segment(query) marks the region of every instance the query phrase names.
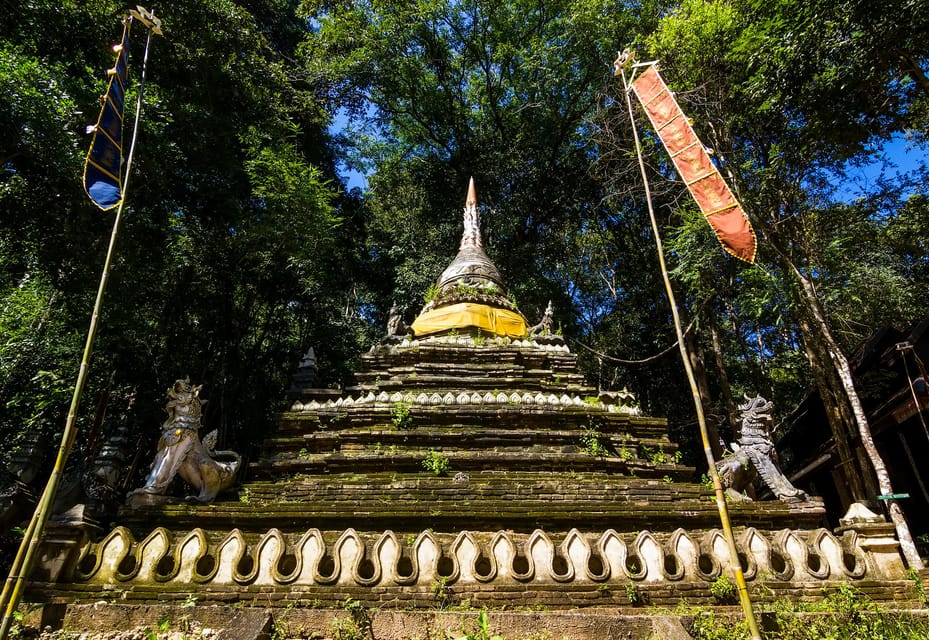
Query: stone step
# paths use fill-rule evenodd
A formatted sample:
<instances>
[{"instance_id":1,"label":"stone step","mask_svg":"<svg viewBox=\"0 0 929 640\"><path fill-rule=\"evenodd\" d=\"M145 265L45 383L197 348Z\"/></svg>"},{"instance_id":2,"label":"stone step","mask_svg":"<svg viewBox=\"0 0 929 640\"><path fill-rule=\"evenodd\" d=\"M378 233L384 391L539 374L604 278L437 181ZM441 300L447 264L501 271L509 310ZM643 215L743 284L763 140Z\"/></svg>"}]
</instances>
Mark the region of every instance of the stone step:
<instances>
[{"instance_id":1,"label":"stone step","mask_svg":"<svg viewBox=\"0 0 929 640\"><path fill-rule=\"evenodd\" d=\"M25 630L58 632L63 636L71 634L84 640L112 639L115 628L134 635L125 637L147 637L146 633L171 638L201 637L216 640L293 640L307 638L375 638L379 640L409 640L415 638L442 638L479 637L482 622L492 634L507 638L556 638L560 640L601 640L612 637L621 629L623 639L644 640L659 637L663 640L692 640L685 628L690 626L693 616L635 614L631 606L628 611L593 612L541 611L526 612L469 610L465 611L444 611L439 608L423 610L401 610L402 600L396 602L397 608L332 607L328 608L311 607L312 600L280 599L278 594L251 607L118 604L107 603L50 605L24 617Z\"/></svg>"},{"instance_id":2,"label":"stone step","mask_svg":"<svg viewBox=\"0 0 929 640\"><path fill-rule=\"evenodd\" d=\"M519 481L497 481L483 472L463 477L391 477L371 478L366 482L357 478L299 476L283 481L245 483L242 488L251 498L261 502L297 502L318 504L324 502L363 504L373 502L406 504L420 502L428 507L439 501L446 500L487 510L501 502L515 501L520 504L508 505L507 511L526 507L529 503L540 504L549 501L552 509L561 510L602 505L635 503L652 500L660 503L689 501L687 505L679 504L680 510L701 509L712 503L711 492L700 485L688 483L635 479L607 478L601 483L561 481L551 477L547 479L536 477ZM660 510L667 509L667 504L655 506Z\"/></svg>"},{"instance_id":3,"label":"stone step","mask_svg":"<svg viewBox=\"0 0 929 640\"><path fill-rule=\"evenodd\" d=\"M482 456L505 451L572 454L583 453L596 457L615 458L629 462L671 464L679 458L677 445L666 439L640 438L624 433L605 433L597 431L558 430L542 431L489 428L485 430L463 425L452 425L443 429L399 429L377 425L368 428L316 431L299 436L276 437L265 441L263 466L313 454L332 452L365 452L377 455L397 455L408 449L435 449L451 452L471 451Z\"/></svg>"},{"instance_id":4,"label":"stone step","mask_svg":"<svg viewBox=\"0 0 929 640\"><path fill-rule=\"evenodd\" d=\"M522 447L504 448L491 451L482 451L473 449L447 450L408 448L392 452L388 445L379 451L363 449L318 453L302 452L297 455L256 462L248 466L251 472L259 476L280 473L322 474L327 473L364 473L389 469L399 473L418 472L424 469L423 461L435 453L448 461L449 473L490 470L501 471L516 468L528 470L568 473L575 471L603 471L613 474L651 478L669 477L675 481L692 477L694 471L692 467L670 463L658 464L635 458L627 459L611 456L597 456L579 452L528 450Z\"/></svg>"},{"instance_id":5,"label":"stone step","mask_svg":"<svg viewBox=\"0 0 929 640\"><path fill-rule=\"evenodd\" d=\"M391 376L380 373L373 373L356 376L358 384L347 388L347 392L390 391L400 390L414 392L467 387L472 391L513 390L529 390L534 392L557 393L570 393L585 396L596 396L596 390L584 384L583 377L565 375L564 379L556 382L551 380L551 374L534 376L492 376L468 373L456 376L447 373L439 375L417 374Z\"/></svg>"},{"instance_id":6,"label":"stone step","mask_svg":"<svg viewBox=\"0 0 929 640\"><path fill-rule=\"evenodd\" d=\"M366 427L378 425L400 429L397 425L397 411L403 410L406 414L404 429L432 429L465 428L473 430L496 429L518 430L541 435L554 429L582 431L590 429L613 434L626 433L633 437L666 438L667 426L665 421L640 417L621 410L609 411L581 406L545 407L536 405L495 403L482 405L389 403L362 403L354 402L346 405L320 407L292 410L279 415L277 433L284 434Z\"/></svg>"},{"instance_id":7,"label":"stone step","mask_svg":"<svg viewBox=\"0 0 929 640\"><path fill-rule=\"evenodd\" d=\"M456 339L450 339L447 344L376 345L372 350L361 356L361 371L405 365L452 364L472 364L479 365L509 363L528 368L545 369L552 368L573 370L577 368L576 357L564 346L547 345L541 346L519 345L503 341L484 341L477 347L471 339L463 336Z\"/></svg>"},{"instance_id":8,"label":"stone step","mask_svg":"<svg viewBox=\"0 0 929 640\"><path fill-rule=\"evenodd\" d=\"M147 637L146 633L164 629L159 637L176 638L198 637L219 640L291 640L311 638L322 640L353 637L393 640L472 637L533 638L559 640L602 640L611 638L629 640L691 640L695 619L713 616L719 629L733 628L744 619L738 606L695 607L700 600L690 599L690 612L672 612L679 603L670 603L663 612L644 603L630 604L624 592L599 591L600 607L581 610L550 609L541 605L534 610L482 609L478 600L451 611L437 604L428 608L412 609L403 598L374 607L359 606L350 596L327 607L300 593L291 594L269 593L264 600L257 594L250 606L157 604L131 604L135 599L130 592L124 603L105 602L48 604L25 614L23 622L25 637L34 637L45 628L56 637L79 637L85 640L111 640L116 629L132 634L125 637ZM904 619L913 633L929 629L925 611L914 611L908 601L889 598L881 585L865 585L861 592L885 605L864 614L869 618ZM849 614L824 610L813 613L788 613L783 606L778 610L766 605L756 618L765 637L776 632L789 618L813 621L834 614L846 622ZM184 600L185 594L167 594L172 602ZM87 595L75 590L75 600L90 600ZM651 589L644 587L642 593L650 596ZM482 627L490 636L480 636Z\"/></svg>"},{"instance_id":9,"label":"stone step","mask_svg":"<svg viewBox=\"0 0 929 640\"><path fill-rule=\"evenodd\" d=\"M252 481L241 486L236 494L221 496L221 500L209 505L188 504L178 499L164 503L139 506L121 511L121 520L137 532L147 533L154 522L175 529L226 527L229 522L246 531L274 526L286 531L318 527L342 528L356 526L401 530L434 528L447 530L483 528L487 530L544 528L555 530L572 528L582 519L584 525L621 530L671 531L681 526L694 530L718 525L718 510L708 490L698 484L578 474L578 480L563 479L550 475L545 478L525 472L514 478L504 474L474 473L462 478L383 473L377 474L310 476L300 474L274 482ZM785 527L815 528L823 512L822 501L792 504L772 501L729 504L730 516L735 524L773 529Z\"/></svg>"}]
</instances>

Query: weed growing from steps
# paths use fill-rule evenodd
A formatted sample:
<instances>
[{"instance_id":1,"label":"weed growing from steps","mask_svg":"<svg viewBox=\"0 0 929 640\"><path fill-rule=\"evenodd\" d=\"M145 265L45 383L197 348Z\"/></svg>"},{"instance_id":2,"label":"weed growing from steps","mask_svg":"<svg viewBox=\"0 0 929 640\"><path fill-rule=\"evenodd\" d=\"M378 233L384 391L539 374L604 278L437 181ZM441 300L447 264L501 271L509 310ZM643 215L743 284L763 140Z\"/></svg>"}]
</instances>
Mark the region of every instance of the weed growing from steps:
<instances>
[{"instance_id":1,"label":"weed growing from steps","mask_svg":"<svg viewBox=\"0 0 929 640\"><path fill-rule=\"evenodd\" d=\"M765 640L923 640L929 636L929 619L904 612L888 612L850 585L843 585L816 603L798 603L778 601L766 608L775 615L776 629L765 630ZM722 615L717 610L702 608L687 610L679 610L675 612L696 614L690 632L695 640L728 640L750 636L745 624L739 616Z\"/></svg>"},{"instance_id":2,"label":"weed growing from steps","mask_svg":"<svg viewBox=\"0 0 929 640\"><path fill-rule=\"evenodd\" d=\"M411 408L409 404L401 401L400 402L396 402L390 411L391 418L391 422L394 428L400 430L405 430L412 427L412 423Z\"/></svg>"},{"instance_id":3,"label":"weed growing from steps","mask_svg":"<svg viewBox=\"0 0 929 640\"><path fill-rule=\"evenodd\" d=\"M580 438L581 447L582 451L591 456L596 457L600 457L609 455L609 451L604 444L604 436L596 429L588 426L584 426L584 430Z\"/></svg>"},{"instance_id":4,"label":"weed growing from steps","mask_svg":"<svg viewBox=\"0 0 929 640\"><path fill-rule=\"evenodd\" d=\"M436 450L431 450L422 462L423 468L437 476L443 476L448 472L450 465L448 457Z\"/></svg>"},{"instance_id":5,"label":"weed growing from steps","mask_svg":"<svg viewBox=\"0 0 929 640\"><path fill-rule=\"evenodd\" d=\"M718 603L728 605L737 603L737 591L736 587L725 574L718 576L710 586L710 593Z\"/></svg>"},{"instance_id":6,"label":"weed growing from steps","mask_svg":"<svg viewBox=\"0 0 929 640\"><path fill-rule=\"evenodd\" d=\"M478 615L477 626L477 630L455 638L455 640L503 640L503 637L499 635L493 635L486 610L482 609Z\"/></svg>"}]
</instances>

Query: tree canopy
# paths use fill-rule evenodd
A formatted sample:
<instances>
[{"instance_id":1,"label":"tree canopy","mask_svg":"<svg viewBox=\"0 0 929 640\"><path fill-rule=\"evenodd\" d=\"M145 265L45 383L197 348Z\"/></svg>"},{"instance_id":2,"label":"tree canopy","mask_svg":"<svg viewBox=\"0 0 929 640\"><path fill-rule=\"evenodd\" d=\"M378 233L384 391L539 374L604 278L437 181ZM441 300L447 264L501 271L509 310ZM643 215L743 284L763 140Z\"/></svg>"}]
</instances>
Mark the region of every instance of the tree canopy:
<instances>
[{"instance_id":1,"label":"tree canopy","mask_svg":"<svg viewBox=\"0 0 929 640\"><path fill-rule=\"evenodd\" d=\"M84 455L93 455L94 432L126 427L148 446L155 442L163 388L184 375L205 386L207 425L218 427L224 444L246 451L270 429L299 355L314 346L324 385L346 383L355 357L380 336L392 301L414 315L431 283L454 255L467 178L476 178L487 249L531 322L553 299L558 323L595 384L637 392L646 412L671 417L679 440L694 439L693 419L662 289L632 151L631 124L610 66L617 50L632 44L642 59L660 59L667 80L744 204L761 236L758 266L740 265L721 252L653 135L642 129L668 252L710 412L724 434L732 422L732 398L749 391L771 394L780 412L788 412L811 386L833 388L810 309L816 307L846 354L882 324L904 326L927 316L929 196L925 168L909 173L884 172L849 197L848 175L855 167L876 165L887 142L907 139L925 158L929 100L926 0L820 2L736 0L564 0L245 1L184 2L159 8L166 35L152 43L132 189L82 417ZM117 3L38 0L0 14L0 435L13 444L61 430L113 218L89 204L79 183L86 146L125 7ZM143 29L137 25L132 43L129 117L138 88ZM341 166L366 174L367 188L347 191Z\"/></svg>"}]
</instances>

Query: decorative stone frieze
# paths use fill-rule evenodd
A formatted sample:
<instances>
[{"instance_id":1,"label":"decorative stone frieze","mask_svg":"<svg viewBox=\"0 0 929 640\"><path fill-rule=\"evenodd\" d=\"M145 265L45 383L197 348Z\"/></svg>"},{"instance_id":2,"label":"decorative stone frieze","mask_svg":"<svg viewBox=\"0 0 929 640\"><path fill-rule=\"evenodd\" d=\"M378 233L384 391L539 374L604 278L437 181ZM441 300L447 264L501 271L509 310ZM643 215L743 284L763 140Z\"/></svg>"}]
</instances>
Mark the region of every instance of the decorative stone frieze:
<instances>
[{"instance_id":1,"label":"decorative stone frieze","mask_svg":"<svg viewBox=\"0 0 929 640\"><path fill-rule=\"evenodd\" d=\"M457 393L447 392L443 395L436 393L403 394L399 393L389 394L385 392L376 395L372 392L358 397L347 396L321 402L315 400L305 403L298 401L292 404L290 410L296 412L311 412L319 410L368 404L376 406L381 405L388 409L393 404L400 402L416 405L446 405L451 407L468 404L479 405L505 405L533 404L549 407L555 410L566 407L580 407L599 408L603 410L631 415L640 415L640 411L630 394L624 397L617 395L615 402L605 402L599 399L589 399L577 395L533 394L528 392L520 393L515 391L508 395L501 392L496 394L488 393L483 394L463 392Z\"/></svg>"},{"instance_id":2,"label":"decorative stone frieze","mask_svg":"<svg viewBox=\"0 0 929 640\"><path fill-rule=\"evenodd\" d=\"M900 545L896 538L894 525L879 515L872 512L862 503L853 503L844 517L840 519L840 527L835 531L842 535L845 544L854 546L866 551L867 568L869 575L886 579L901 579L905 573L899 549Z\"/></svg>"},{"instance_id":3,"label":"decorative stone frieze","mask_svg":"<svg viewBox=\"0 0 929 640\"><path fill-rule=\"evenodd\" d=\"M552 587L591 584L688 584L703 588L718 578L729 563L728 550L720 531L712 529L693 536L681 528L664 535L643 530L633 537L610 529L594 535L573 529L557 540L540 529L529 534L466 531L455 534L438 534L428 530L402 539L391 530L376 536L359 534L351 528L340 533L311 529L298 536L272 529L257 537L235 529L220 538L199 528L179 535L160 527L138 542L127 529L119 526L97 543L86 543L74 575L74 581L91 584L135 583L185 586L200 585L336 585L368 587L405 585L431 587L438 579L449 585L548 585ZM902 576L902 561L875 557L875 550L861 545L861 536L836 536L823 528L805 533L788 530L762 532L750 527L738 534L738 548L747 581L830 584L864 579L869 567L882 567L882 578Z\"/></svg>"}]
</instances>

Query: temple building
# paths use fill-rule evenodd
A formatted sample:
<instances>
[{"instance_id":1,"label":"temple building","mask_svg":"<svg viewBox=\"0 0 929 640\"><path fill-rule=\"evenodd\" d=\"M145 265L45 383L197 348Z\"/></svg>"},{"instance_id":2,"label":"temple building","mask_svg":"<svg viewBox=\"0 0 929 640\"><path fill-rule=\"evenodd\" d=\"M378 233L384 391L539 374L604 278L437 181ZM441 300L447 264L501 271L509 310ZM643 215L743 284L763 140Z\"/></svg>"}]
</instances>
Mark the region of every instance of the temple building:
<instances>
[{"instance_id":1,"label":"temple building","mask_svg":"<svg viewBox=\"0 0 929 640\"><path fill-rule=\"evenodd\" d=\"M922 555L929 556L929 474L924 461L929 459L929 387L925 364L929 359L929 321L925 320L902 331L891 327L882 327L861 345L851 359L852 368L875 444L887 468L895 494L901 495L900 505ZM851 504L861 500L876 505L880 493L874 472L857 432L833 432L826 407L819 390L814 389L780 427L777 445L786 472L794 483L823 498L829 523L834 525Z\"/></svg>"},{"instance_id":2,"label":"temple building","mask_svg":"<svg viewBox=\"0 0 929 640\"><path fill-rule=\"evenodd\" d=\"M732 605L715 585L725 582L731 561L711 489L694 480L694 468L684 465L664 419L644 415L631 392L598 390L586 383L566 342L552 330L551 310L532 327L507 294L506 284L482 245L476 188L472 180L467 193L462 237L457 254L435 283L435 294L408 328L395 308L385 338L363 355L353 385L338 391L313 388L316 358L306 358L290 392L292 402L245 471L246 479L207 503L136 492L107 526L58 522L27 594L31 599L61 604L65 624L78 629L89 614L76 605L109 600L124 605L223 605L230 619L254 611L291 629L278 637L314 637L292 631L298 622L307 630L360 607L369 612L368 625L407 625L407 635L371 633L375 637L427 637L415 612L440 612L452 606L524 611L506 638L550 628L558 638L606 638L606 625L623 624L630 638L649 637L624 616L639 605ZM789 592L816 595L822 587L853 582L876 599L913 599L890 524L856 505L835 529L822 528L823 500L804 496L793 500L733 501L730 506L741 565L754 598L761 601ZM586 612L565 629L562 617L579 609Z\"/></svg>"}]
</instances>

